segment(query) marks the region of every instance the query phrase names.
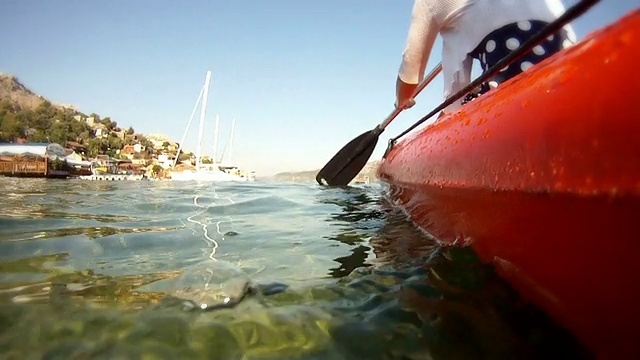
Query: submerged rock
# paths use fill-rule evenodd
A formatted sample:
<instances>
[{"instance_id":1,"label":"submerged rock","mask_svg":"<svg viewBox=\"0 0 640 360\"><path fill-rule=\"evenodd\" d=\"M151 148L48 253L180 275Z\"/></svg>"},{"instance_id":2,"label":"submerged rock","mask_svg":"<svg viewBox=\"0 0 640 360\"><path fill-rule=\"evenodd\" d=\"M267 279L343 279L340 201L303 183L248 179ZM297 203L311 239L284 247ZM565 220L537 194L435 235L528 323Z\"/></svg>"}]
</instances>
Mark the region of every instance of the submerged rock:
<instances>
[{"instance_id":1,"label":"submerged rock","mask_svg":"<svg viewBox=\"0 0 640 360\"><path fill-rule=\"evenodd\" d=\"M238 267L228 262L220 260L207 260L188 267L176 281L174 290L169 292L170 296L181 300L186 309L191 310L197 309L206 311L224 308L231 308L237 305L249 295L259 294L270 295L279 293L287 289L287 284L275 283L263 285L252 283L250 277Z\"/></svg>"},{"instance_id":2,"label":"submerged rock","mask_svg":"<svg viewBox=\"0 0 640 360\"><path fill-rule=\"evenodd\" d=\"M187 268L177 280L175 290L169 293L172 296L184 300L183 304L188 308L197 308L203 310L232 307L238 304L247 294L250 290L251 286L250 277L239 268L228 262L220 260L208 260L191 266Z\"/></svg>"}]
</instances>

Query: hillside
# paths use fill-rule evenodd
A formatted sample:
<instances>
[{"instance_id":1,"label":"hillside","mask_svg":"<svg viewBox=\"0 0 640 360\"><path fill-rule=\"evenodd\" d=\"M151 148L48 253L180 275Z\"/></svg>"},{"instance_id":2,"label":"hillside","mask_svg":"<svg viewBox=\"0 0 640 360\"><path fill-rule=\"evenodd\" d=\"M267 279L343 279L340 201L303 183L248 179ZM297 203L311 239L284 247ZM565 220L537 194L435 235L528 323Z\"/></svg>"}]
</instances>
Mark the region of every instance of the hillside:
<instances>
[{"instance_id":1,"label":"hillside","mask_svg":"<svg viewBox=\"0 0 640 360\"><path fill-rule=\"evenodd\" d=\"M319 169L314 169L316 170L312 170L293 172L285 172L279 173L273 176L272 180L276 181L291 182L314 183L316 182L315 177ZM357 176L362 177L369 177L370 181L374 181L377 179L376 175L376 171L380 161L370 161Z\"/></svg>"},{"instance_id":2,"label":"hillside","mask_svg":"<svg viewBox=\"0 0 640 360\"><path fill-rule=\"evenodd\" d=\"M0 73L0 142L52 142L65 146L69 143L74 143L86 149L86 156L93 157L100 154L106 154L113 157L126 145L136 143L146 146L150 145L148 140L141 134L136 134L132 128L124 129L120 128L116 122L107 117L102 118L94 113L88 116L78 111L73 106L53 103L44 97L35 93L24 85L14 76Z\"/></svg>"},{"instance_id":3,"label":"hillside","mask_svg":"<svg viewBox=\"0 0 640 360\"><path fill-rule=\"evenodd\" d=\"M66 108L75 110L73 106L54 103L35 93L24 85L14 76L0 72L0 102L3 100L8 100L15 108L26 110L34 110L43 104L48 101L55 107L61 109Z\"/></svg>"}]
</instances>

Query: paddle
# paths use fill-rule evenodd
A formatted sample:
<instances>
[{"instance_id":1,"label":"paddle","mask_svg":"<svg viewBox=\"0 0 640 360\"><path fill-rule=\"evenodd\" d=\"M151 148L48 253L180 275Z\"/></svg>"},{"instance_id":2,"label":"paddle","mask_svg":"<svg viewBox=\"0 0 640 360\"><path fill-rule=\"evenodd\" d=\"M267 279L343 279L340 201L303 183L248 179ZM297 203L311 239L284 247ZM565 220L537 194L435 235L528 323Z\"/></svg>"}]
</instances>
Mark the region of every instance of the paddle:
<instances>
[{"instance_id":1,"label":"paddle","mask_svg":"<svg viewBox=\"0 0 640 360\"><path fill-rule=\"evenodd\" d=\"M321 185L344 186L348 184L365 166L374 150L380 135L385 129L402 111L404 107L399 107L394 110L384 121L371 130L363 133L346 144L316 175L316 181ZM412 98L416 96L439 74L442 69L441 62L420 82L413 94Z\"/></svg>"}]
</instances>

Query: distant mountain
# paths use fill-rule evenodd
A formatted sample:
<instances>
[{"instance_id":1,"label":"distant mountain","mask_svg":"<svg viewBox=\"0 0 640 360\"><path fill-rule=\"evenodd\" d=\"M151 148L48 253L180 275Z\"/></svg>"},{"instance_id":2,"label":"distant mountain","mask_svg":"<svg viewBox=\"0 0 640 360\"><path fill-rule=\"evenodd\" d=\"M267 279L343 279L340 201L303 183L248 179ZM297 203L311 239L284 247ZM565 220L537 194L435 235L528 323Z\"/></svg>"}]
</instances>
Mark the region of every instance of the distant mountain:
<instances>
[{"instance_id":1,"label":"distant mountain","mask_svg":"<svg viewBox=\"0 0 640 360\"><path fill-rule=\"evenodd\" d=\"M316 183L315 177L319 169L315 170L311 170L294 172L283 172L276 174L269 180L288 182ZM380 161L372 161L367 163L363 169L356 178L361 177L368 177L370 181L376 181L377 179L376 172Z\"/></svg>"},{"instance_id":2,"label":"distant mountain","mask_svg":"<svg viewBox=\"0 0 640 360\"><path fill-rule=\"evenodd\" d=\"M33 92L20 82L15 76L8 74L0 73L0 102L3 100L8 100L12 104L20 109L27 110L34 110L44 103L48 101L55 107L60 108L66 108L74 110L76 109L71 105L57 104L50 101L44 97Z\"/></svg>"}]
</instances>

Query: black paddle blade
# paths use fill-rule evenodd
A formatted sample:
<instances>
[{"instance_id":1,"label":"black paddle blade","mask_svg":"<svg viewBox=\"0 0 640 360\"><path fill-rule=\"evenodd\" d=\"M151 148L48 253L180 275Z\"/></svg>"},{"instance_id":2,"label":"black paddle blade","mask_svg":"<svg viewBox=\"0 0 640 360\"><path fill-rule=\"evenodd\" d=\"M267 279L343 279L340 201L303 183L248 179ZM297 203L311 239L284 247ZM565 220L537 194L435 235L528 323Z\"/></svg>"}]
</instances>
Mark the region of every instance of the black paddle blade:
<instances>
[{"instance_id":1,"label":"black paddle blade","mask_svg":"<svg viewBox=\"0 0 640 360\"><path fill-rule=\"evenodd\" d=\"M315 180L321 185L340 186L346 186L352 181L365 166L375 148L381 132L378 127L360 135L344 146L318 173Z\"/></svg>"}]
</instances>

